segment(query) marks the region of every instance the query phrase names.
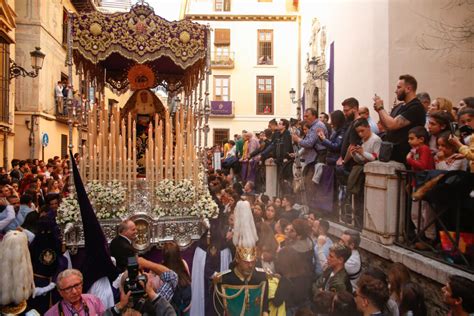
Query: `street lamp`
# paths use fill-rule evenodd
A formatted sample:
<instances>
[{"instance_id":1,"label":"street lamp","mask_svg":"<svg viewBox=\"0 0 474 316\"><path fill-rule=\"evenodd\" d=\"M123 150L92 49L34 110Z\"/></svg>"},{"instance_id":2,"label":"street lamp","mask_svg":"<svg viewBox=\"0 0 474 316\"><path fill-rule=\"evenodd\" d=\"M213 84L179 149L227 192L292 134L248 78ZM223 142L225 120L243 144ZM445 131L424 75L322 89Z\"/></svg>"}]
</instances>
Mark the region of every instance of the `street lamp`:
<instances>
[{"instance_id":1,"label":"street lamp","mask_svg":"<svg viewBox=\"0 0 474 316\"><path fill-rule=\"evenodd\" d=\"M31 60L31 65L33 70L29 72L22 67L17 65L11 58L10 61L10 74L9 78L10 80L19 76L26 77L31 77L33 78L38 76L39 72L42 68L45 56L46 56L42 51L41 53L40 47L36 47L34 51L30 52Z\"/></svg>"},{"instance_id":2,"label":"street lamp","mask_svg":"<svg viewBox=\"0 0 474 316\"><path fill-rule=\"evenodd\" d=\"M292 87L291 90L289 92L290 98L293 104L297 104L297 115L298 119L301 119L301 109L302 99L304 98L300 98L296 99L296 92Z\"/></svg>"},{"instance_id":3,"label":"street lamp","mask_svg":"<svg viewBox=\"0 0 474 316\"><path fill-rule=\"evenodd\" d=\"M311 60L307 59L307 65L306 69L311 75L313 79L314 80L321 79L327 81L328 81L329 72L329 68L323 72L318 74L318 67L319 61L320 59L313 56Z\"/></svg>"}]
</instances>

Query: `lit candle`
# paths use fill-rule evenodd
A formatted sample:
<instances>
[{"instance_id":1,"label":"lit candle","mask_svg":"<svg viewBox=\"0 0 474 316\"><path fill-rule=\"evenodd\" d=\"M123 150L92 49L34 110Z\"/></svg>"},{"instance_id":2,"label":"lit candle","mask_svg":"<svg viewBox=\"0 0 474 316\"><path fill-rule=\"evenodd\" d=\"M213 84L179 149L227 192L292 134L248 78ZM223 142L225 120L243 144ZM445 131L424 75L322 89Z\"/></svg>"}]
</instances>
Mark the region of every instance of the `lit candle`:
<instances>
[{"instance_id":1,"label":"lit candle","mask_svg":"<svg viewBox=\"0 0 474 316\"><path fill-rule=\"evenodd\" d=\"M162 126L161 121L158 127L158 135L157 140L158 146L157 144L158 150L157 156L158 166L158 181L161 181L163 178L163 147L162 130Z\"/></svg>"},{"instance_id":2,"label":"lit candle","mask_svg":"<svg viewBox=\"0 0 474 316\"><path fill-rule=\"evenodd\" d=\"M113 169L112 173L113 175L113 180L117 180L117 172L119 168L117 164L116 150L116 146L114 143L113 147L112 156L112 165Z\"/></svg>"},{"instance_id":3,"label":"lit candle","mask_svg":"<svg viewBox=\"0 0 474 316\"><path fill-rule=\"evenodd\" d=\"M96 171L97 153L97 146L95 143L93 146L93 153L91 161L92 168L91 173L92 174L90 178L92 180L96 180L97 174L96 176Z\"/></svg>"},{"instance_id":4,"label":"lit candle","mask_svg":"<svg viewBox=\"0 0 474 316\"><path fill-rule=\"evenodd\" d=\"M127 181L129 186L129 190L130 190L131 182L131 167L132 149L132 141L130 135L128 135L128 143L127 152L128 150L126 169L127 167L126 173Z\"/></svg>"},{"instance_id":5,"label":"lit candle","mask_svg":"<svg viewBox=\"0 0 474 316\"><path fill-rule=\"evenodd\" d=\"M136 171L137 167L136 160L136 135L137 137L136 130L136 124L135 120L133 120L133 124L132 141L133 145L132 146L132 181L136 181Z\"/></svg>"}]
</instances>

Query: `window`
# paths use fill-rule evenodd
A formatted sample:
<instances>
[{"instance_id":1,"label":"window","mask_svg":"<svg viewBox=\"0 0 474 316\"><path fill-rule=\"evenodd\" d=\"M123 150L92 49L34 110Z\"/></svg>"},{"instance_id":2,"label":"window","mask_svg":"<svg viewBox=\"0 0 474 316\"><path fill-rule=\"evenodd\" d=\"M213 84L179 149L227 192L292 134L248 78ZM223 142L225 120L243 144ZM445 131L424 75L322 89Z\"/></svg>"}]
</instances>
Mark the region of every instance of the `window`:
<instances>
[{"instance_id":1,"label":"window","mask_svg":"<svg viewBox=\"0 0 474 316\"><path fill-rule=\"evenodd\" d=\"M215 29L214 46L215 44L214 60L213 62L217 64L227 64L230 60L230 29Z\"/></svg>"},{"instance_id":2,"label":"window","mask_svg":"<svg viewBox=\"0 0 474 316\"><path fill-rule=\"evenodd\" d=\"M273 83L274 78L266 76L266 77L260 75L257 79L257 115L270 115L274 113L273 104L273 91L274 81Z\"/></svg>"},{"instance_id":3,"label":"window","mask_svg":"<svg viewBox=\"0 0 474 316\"><path fill-rule=\"evenodd\" d=\"M230 57L230 47L228 46L217 46L216 49L216 61L225 61L229 59Z\"/></svg>"},{"instance_id":4,"label":"window","mask_svg":"<svg viewBox=\"0 0 474 316\"><path fill-rule=\"evenodd\" d=\"M229 140L230 129L213 129L213 144L216 145L223 146L224 142L224 140Z\"/></svg>"},{"instance_id":5,"label":"window","mask_svg":"<svg viewBox=\"0 0 474 316\"><path fill-rule=\"evenodd\" d=\"M214 76L214 100L217 101L229 101L230 99L230 77L228 76Z\"/></svg>"},{"instance_id":6,"label":"window","mask_svg":"<svg viewBox=\"0 0 474 316\"><path fill-rule=\"evenodd\" d=\"M63 46L67 46L67 42L68 24L68 13L66 9L64 7L63 12L63 20L62 31L63 29L62 38L62 44Z\"/></svg>"},{"instance_id":7,"label":"window","mask_svg":"<svg viewBox=\"0 0 474 316\"><path fill-rule=\"evenodd\" d=\"M64 134L61 134L61 158L64 158L68 153L68 136Z\"/></svg>"},{"instance_id":8,"label":"window","mask_svg":"<svg viewBox=\"0 0 474 316\"><path fill-rule=\"evenodd\" d=\"M0 36L0 121L3 122L8 123L9 119L9 73L10 69L9 64L9 45L7 41Z\"/></svg>"},{"instance_id":9,"label":"window","mask_svg":"<svg viewBox=\"0 0 474 316\"><path fill-rule=\"evenodd\" d=\"M257 61L258 65L273 65L273 31L271 30L258 30L258 59Z\"/></svg>"},{"instance_id":10,"label":"window","mask_svg":"<svg viewBox=\"0 0 474 316\"><path fill-rule=\"evenodd\" d=\"M231 1L232 0L215 0L214 5L215 12L216 11L223 11L228 12L230 11Z\"/></svg>"}]
</instances>

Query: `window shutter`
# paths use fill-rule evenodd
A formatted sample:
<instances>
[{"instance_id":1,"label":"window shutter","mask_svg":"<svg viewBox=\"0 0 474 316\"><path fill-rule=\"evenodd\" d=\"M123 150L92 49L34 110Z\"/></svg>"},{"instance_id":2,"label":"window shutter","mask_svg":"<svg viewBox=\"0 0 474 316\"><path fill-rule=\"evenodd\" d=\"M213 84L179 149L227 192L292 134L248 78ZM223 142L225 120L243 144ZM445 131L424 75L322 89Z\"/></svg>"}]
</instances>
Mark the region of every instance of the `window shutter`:
<instances>
[{"instance_id":1,"label":"window shutter","mask_svg":"<svg viewBox=\"0 0 474 316\"><path fill-rule=\"evenodd\" d=\"M230 29L215 29L215 33L214 44L217 45L230 45Z\"/></svg>"}]
</instances>

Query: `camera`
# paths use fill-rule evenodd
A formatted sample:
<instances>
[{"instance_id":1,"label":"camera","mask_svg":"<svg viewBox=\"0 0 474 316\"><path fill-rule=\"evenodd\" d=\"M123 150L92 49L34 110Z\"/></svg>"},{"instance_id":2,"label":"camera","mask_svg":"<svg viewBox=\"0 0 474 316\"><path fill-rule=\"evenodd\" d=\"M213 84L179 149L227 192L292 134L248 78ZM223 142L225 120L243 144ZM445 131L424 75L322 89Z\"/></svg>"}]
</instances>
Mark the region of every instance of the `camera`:
<instances>
[{"instance_id":1,"label":"camera","mask_svg":"<svg viewBox=\"0 0 474 316\"><path fill-rule=\"evenodd\" d=\"M145 290L144 286L146 286L147 279L146 275L140 274L139 271L139 267L137 259L134 255L133 257L128 257L128 261L127 268L128 276L124 283L124 292L126 293L131 292L131 296L134 301L139 299L145 296Z\"/></svg>"}]
</instances>

